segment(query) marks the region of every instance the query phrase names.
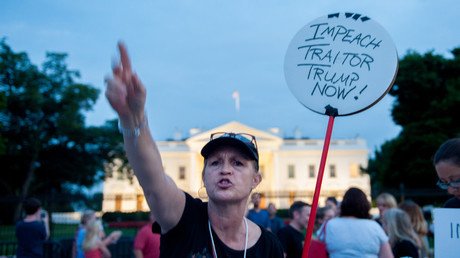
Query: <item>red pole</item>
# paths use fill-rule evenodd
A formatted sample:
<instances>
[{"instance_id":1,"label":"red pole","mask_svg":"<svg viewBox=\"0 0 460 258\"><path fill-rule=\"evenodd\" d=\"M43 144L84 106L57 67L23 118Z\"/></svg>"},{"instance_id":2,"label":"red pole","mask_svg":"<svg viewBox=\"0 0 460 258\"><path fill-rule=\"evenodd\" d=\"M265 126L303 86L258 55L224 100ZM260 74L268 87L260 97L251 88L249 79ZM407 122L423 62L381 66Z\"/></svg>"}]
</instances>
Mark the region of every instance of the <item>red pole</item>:
<instances>
[{"instance_id":1,"label":"red pole","mask_svg":"<svg viewBox=\"0 0 460 258\"><path fill-rule=\"evenodd\" d=\"M302 258L308 258L308 255L311 241L316 214L320 193L322 182L327 156L331 138L334 121L334 116L330 114L329 119L323 149L316 185L309 219L304 245L302 254Z\"/></svg>"}]
</instances>

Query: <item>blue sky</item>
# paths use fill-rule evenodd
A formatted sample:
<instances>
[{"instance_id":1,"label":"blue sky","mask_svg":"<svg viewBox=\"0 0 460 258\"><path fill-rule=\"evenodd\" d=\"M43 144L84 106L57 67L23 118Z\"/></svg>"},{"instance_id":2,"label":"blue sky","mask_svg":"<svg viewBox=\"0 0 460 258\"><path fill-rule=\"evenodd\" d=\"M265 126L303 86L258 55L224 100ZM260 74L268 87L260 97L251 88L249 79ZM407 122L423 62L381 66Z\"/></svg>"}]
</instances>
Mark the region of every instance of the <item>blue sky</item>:
<instances>
[{"instance_id":1,"label":"blue sky","mask_svg":"<svg viewBox=\"0 0 460 258\"><path fill-rule=\"evenodd\" d=\"M283 136L293 136L295 130L301 130L304 137L324 138L328 118L312 112L299 103L289 90L284 79L283 63L288 44L300 28L316 18L332 13L347 11L367 15L384 27L392 38L401 58L410 49L422 53L432 50L436 53L450 57L449 51L460 44L459 21L460 0L388 0L384 1L352 0L323 1L237 0L229 1L215 0L146 1L97 0L51 1L43 0L2 0L0 4L0 34L14 50L27 52L34 63L41 64L47 51L68 53L69 68L81 71L81 82L90 84L104 91L103 77L110 72L111 60L116 53L116 42L121 39L127 43L134 67L148 89L147 110L151 129L155 138L162 140L172 137L175 132L181 132L186 137L190 128L195 127L207 130L235 119L250 126L265 130L274 127L280 128ZM396 136L400 130L391 120L390 111L393 100L390 96L386 96L372 108L356 115L336 118L332 138L351 138L359 136L367 140L371 152L384 142ZM116 117L102 93L93 111L87 114L87 124L100 125L105 121ZM241 110L237 114L232 94L235 89L240 93Z\"/></svg>"}]
</instances>

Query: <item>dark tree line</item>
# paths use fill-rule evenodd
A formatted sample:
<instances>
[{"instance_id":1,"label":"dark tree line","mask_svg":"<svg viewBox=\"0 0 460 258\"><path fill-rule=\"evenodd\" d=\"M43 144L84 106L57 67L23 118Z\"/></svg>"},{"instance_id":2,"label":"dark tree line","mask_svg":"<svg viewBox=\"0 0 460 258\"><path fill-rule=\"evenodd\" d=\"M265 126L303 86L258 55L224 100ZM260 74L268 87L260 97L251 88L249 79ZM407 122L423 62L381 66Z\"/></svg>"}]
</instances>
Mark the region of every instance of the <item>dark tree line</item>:
<instances>
[{"instance_id":1,"label":"dark tree line","mask_svg":"<svg viewBox=\"0 0 460 258\"><path fill-rule=\"evenodd\" d=\"M70 195L80 195L79 186L91 186L104 178L104 163L122 155L121 137L117 129L116 121L108 121L102 126L86 126L84 113L92 109L98 98L100 92L96 87L78 82L79 72L68 68L66 64L66 54L58 53L46 53L46 59L40 68L32 64L26 53L13 51L4 40L0 40L0 162L1 166L0 179L0 191L2 211L0 221L9 222L19 217L20 201L29 196L40 196L53 194L55 196ZM67 199L60 204L59 209L70 210L70 203Z\"/></svg>"},{"instance_id":2,"label":"dark tree line","mask_svg":"<svg viewBox=\"0 0 460 258\"><path fill-rule=\"evenodd\" d=\"M371 159L367 170L371 176L373 187L375 193L392 189L399 189L414 190L420 195L430 195L435 196L439 191L436 187L437 177L432 162L432 158L439 145L444 141L453 137L460 137L460 48L456 48L451 51L453 57L449 58L429 52L422 55L414 51L409 52L400 60L398 73L395 84L389 93L396 98L392 110L392 115L394 122L402 127L402 131L396 138L386 142L375 153L375 158Z\"/></svg>"}]
</instances>

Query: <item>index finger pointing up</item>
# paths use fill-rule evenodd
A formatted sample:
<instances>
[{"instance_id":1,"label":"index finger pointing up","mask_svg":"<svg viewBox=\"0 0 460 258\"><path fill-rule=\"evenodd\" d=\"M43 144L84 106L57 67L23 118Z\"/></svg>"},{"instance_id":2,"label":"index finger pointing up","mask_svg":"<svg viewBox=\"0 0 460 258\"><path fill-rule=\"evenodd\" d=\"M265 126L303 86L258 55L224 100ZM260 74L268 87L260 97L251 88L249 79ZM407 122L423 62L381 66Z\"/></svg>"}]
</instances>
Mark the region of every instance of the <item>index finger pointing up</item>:
<instances>
[{"instance_id":1,"label":"index finger pointing up","mask_svg":"<svg viewBox=\"0 0 460 258\"><path fill-rule=\"evenodd\" d=\"M128 54L127 49L124 43L120 42L119 41L118 45L120 53L120 57L122 66L124 71L127 72L131 72L131 66L130 59Z\"/></svg>"}]
</instances>

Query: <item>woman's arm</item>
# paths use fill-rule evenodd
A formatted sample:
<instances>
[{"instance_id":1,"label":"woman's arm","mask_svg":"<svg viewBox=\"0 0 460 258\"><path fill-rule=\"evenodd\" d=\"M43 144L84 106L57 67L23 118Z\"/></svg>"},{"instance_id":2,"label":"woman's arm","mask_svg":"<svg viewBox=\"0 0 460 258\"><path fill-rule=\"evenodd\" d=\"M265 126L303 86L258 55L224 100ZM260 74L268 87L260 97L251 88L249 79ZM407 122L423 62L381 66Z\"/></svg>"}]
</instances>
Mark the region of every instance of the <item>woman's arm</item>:
<instances>
[{"instance_id":1,"label":"woman's arm","mask_svg":"<svg viewBox=\"0 0 460 258\"><path fill-rule=\"evenodd\" d=\"M101 241L100 242L98 246L98 249L102 252L102 256L105 258L109 258L111 257L111 253L110 252L106 245Z\"/></svg>"},{"instance_id":2,"label":"woman's arm","mask_svg":"<svg viewBox=\"0 0 460 258\"><path fill-rule=\"evenodd\" d=\"M185 206L185 195L164 172L160 154L155 142L150 133L145 112L145 108L146 90L142 83L135 73L131 69L130 61L125 45L119 42L120 59L121 63L117 65L113 68L113 77L106 79L107 85L106 96L112 107L118 114L124 134L124 144L128 159L143 190L146 199L151 211L155 216L162 229L163 234L168 231L177 224L181 216Z\"/></svg>"},{"instance_id":3,"label":"woman's arm","mask_svg":"<svg viewBox=\"0 0 460 258\"><path fill-rule=\"evenodd\" d=\"M394 258L394 256L392 252L391 247L389 243L390 242L385 242L380 246L379 257L380 258Z\"/></svg>"},{"instance_id":4,"label":"woman's arm","mask_svg":"<svg viewBox=\"0 0 460 258\"><path fill-rule=\"evenodd\" d=\"M116 243L119 239L121 237L122 233L120 230L116 230L118 231L113 231L113 232L109 234L110 235L104 238L101 238L103 243L106 245L112 244Z\"/></svg>"},{"instance_id":5,"label":"woman's arm","mask_svg":"<svg viewBox=\"0 0 460 258\"><path fill-rule=\"evenodd\" d=\"M49 217L48 212L42 209L40 209L39 218L39 220L42 220L44 224L45 230L45 240L49 240L48 239L50 235L49 222Z\"/></svg>"}]
</instances>

